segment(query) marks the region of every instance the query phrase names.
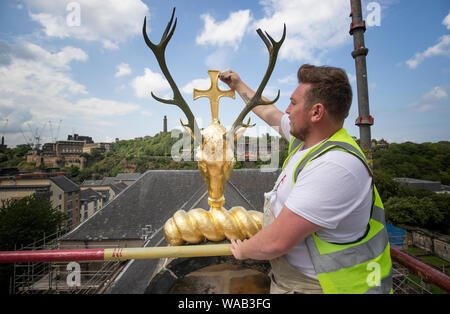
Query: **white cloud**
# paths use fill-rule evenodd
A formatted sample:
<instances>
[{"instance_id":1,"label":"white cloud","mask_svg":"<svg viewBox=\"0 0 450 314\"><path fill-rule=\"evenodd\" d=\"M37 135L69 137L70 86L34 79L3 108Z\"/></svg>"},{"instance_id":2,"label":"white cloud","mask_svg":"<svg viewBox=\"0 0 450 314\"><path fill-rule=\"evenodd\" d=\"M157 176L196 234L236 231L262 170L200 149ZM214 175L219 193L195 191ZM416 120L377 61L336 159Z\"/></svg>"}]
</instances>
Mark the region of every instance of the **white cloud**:
<instances>
[{"instance_id":1,"label":"white cloud","mask_svg":"<svg viewBox=\"0 0 450 314\"><path fill-rule=\"evenodd\" d=\"M442 23L443 24L447 27L446 28L450 30L450 10L449 13L445 18Z\"/></svg>"},{"instance_id":2,"label":"white cloud","mask_svg":"<svg viewBox=\"0 0 450 314\"><path fill-rule=\"evenodd\" d=\"M140 111L140 114L144 116L151 117L153 116L153 113L149 111L145 110L141 110L143 111Z\"/></svg>"},{"instance_id":3,"label":"white cloud","mask_svg":"<svg viewBox=\"0 0 450 314\"><path fill-rule=\"evenodd\" d=\"M116 116L122 116L133 112L137 110L139 106L133 104L120 102L112 100L107 100L101 99L94 97L89 98L84 98L79 100L67 109L67 112L74 115L83 115L85 119L89 119L92 117L97 120L99 117Z\"/></svg>"},{"instance_id":4,"label":"white cloud","mask_svg":"<svg viewBox=\"0 0 450 314\"><path fill-rule=\"evenodd\" d=\"M230 14L227 20L220 22L216 22L214 18L208 14L204 14L200 17L204 20L204 28L201 34L196 39L197 44L204 45L210 45L222 47L223 46L230 46L236 49L241 41L252 18L250 15L250 10L239 10L241 11L234 12Z\"/></svg>"},{"instance_id":5,"label":"white cloud","mask_svg":"<svg viewBox=\"0 0 450 314\"><path fill-rule=\"evenodd\" d=\"M117 1L113 0L78 0L74 3L79 4L79 10L70 7L68 2L64 1L44 0L25 0L24 2L28 5L30 17L35 21L42 25L45 34L50 37L64 38L68 37L90 41L100 41L105 49L117 49L119 44L125 41L130 37L140 33L144 16L149 14L147 5L140 0ZM79 14L79 25L68 22L73 14Z\"/></svg>"},{"instance_id":6,"label":"white cloud","mask_svg":"<svg viewBox=\"0 0 450 314\"><path fill-rule=\"evenodd\" d=\"M183 87L181 89L182 92L188 94L193 94L193 89L195 88L201 90L207 90L211 85L211 83L209 78L204 78L206 79L196 79L187 84Z\"/></svg>"},{"instance_id":7,"label":"white cloud","mask_svg":"<svg viewBox=\"0 0 450 314\"><path fill-rule=\"evenodd\" d=\"M423 99L426 101L439 101L447 98L448 96L445 89L442 87L439 86L435 87L423 96Z\"/></svg>"},{"instance_id":8,"label":"white cloud","mask_svg":"<svg viewBox=\"0 0 450 314\"><path fill-rule=\"evenodd\" d=\"M293 85L297 83L298 81L296 74L291 74L287 76L282 78L278 79L278 82L281 84Z\"/></svg>"},{"instance_id":9,"label":"white cloud","mask_svg":"<svg viewBox=\"0 0 450 314\"><path fill-rule=\"evenodd\" d=\"M449 104L445 101L449 98L445 88L441 86L436 86L422 96L420 100L407 106L409 108L417 112L424 112L433 110Z\"/></svg>"},{"instance_id":10,"label":"white cloud","mask_svg":"<svg viewBox=\"0 0 450 314\"><path fill-rule=\"evenodd\" d=\"M211 81L209 77L208 78L200 79L195 79L187 84L183 87L181 89L182 92L188 94L192 95L193 93L194 88L201 90L207 90L209 89L211 85ZM220 89L223 90L229 90L229 87L228 87L219 80L218 84Z\"/></svg>"},{"instance_id":11,"label":"white cloud","mask_svg":"<svg viewBox=\"0 0 450 314\"><path fill-rule=\"evenodd\" d=\"M88 96L87 88L73 79L70 72L70 67L74 61L85 61L89 58L83 50L72 47L65 47L56 52L49 51L35 44L26 42L19 45L11 45L4 41L0 41L0 95L0 116L9 120L8 127L8 139L16 142L14 144L23 143L22 131L26 134L30 134L28 126L29 124L34 130L50 120L69 120L76 117L77 123L83 124L108 126L112 124L105 117L125 115L139 109L136 105L97 98Z\"/></svg>"},{"instance_id":12,"label":"white cloud","mask_svg":"<svg viewBox=\"0 0 450 314\"><path fill-rule=\"evenodd\" d=\"M356 83L356 75L355 75L351 73L347 73L348 78L350 83Z\"/></svg>"},{"instance_id":13,"label":"white cloud","mask_svg":"<svg viewBox=\"0 0 450 314\"><path fill-rule=\"evenodd\" d=\"M299 60L316 64L321 63L322 57L326 54L327 50L336 48L347 41L350 42L351 38L348 34L350 21L348 16L350 11L349 1L335 0L318 1L314 0L301 0L297 1L287 0L265 0L260 2L263 6L265 17L255 22L254 28L260 28L264 31L267 31L276 41L281 37L284 23L286 23L287 32L287 36L283 45L280 51L280 58L290 60Z\"/></svg>"},{"instance_id":14,"label":"white cloud","mask_svg":"<svg viewBox=\"0 0 450 314\"><path fill-rule=\"evenodd\" d=\"M118 77L127 75L131 74L131 70L129 64L125 63L122 63L117 66L116 65L117 72L115 73L115 77Z\"/></svg>"},{"instance_id":15,"label":"white cloud","mask_svg":"<svg viewBox=\"0 0 450 314\"><path fill-rule=\"evenodd\" d=\"M87 56L81 49L70 47L66 47L57 52L53 53L46 50L37 45L29 43L25 43L20 45L11 46L5 41L0 49L8 56L8 61L0 65L0 107L4 115L3 110L7 104L12 104L24 114L20 117L27 118L33 117L38 119L43 118L47 119L60 114L62 110L70 105L69 97L87 94L86 86L78 83L71 78L68 72L70 68L70 63L75 60L82 61L87 60Z\"/></svg>"},{"instance_id":16,"label":"white cloud","mask_svg":"<svg viewBox=\"0 0 450 314\"><path fill-rule=\"evenodd\" d=\"M205 64L208 68L215 69L219 69L226 68L230 63L230 58L232 55L231 50L230 48L222 47L223 48L219 48L208 56L205 60Z\"/></svg>"},{"instance_id":17,"label":"white cloud","mask_svg":"<svg viewBox=\"0 0 450 314\"><path fill-rule=\"evenodd\" d=\"M410 59L406 61L406 62L410 69L414 69L427 58L438 56L445 56L450 57L450 35L443 35L439 40L437 44L428 48L423 52L417 53Z\"/></svg>"},{"instance_id":18,"label":"white cloud","mask_svg":"<svg viewBox=\"0 0 450 314\"><path fill-rule=\"evenodd\" d=\"M153 72L148 68L145 68L145 72L143 76L138 76L131 82L131 86L135 89L135 95L140 98L147 98L154 99L150 96L152 91L157 97L164 97L160 95L170 90L170 86L166 80L161 74Z\"/></svg>"}]
</instances>

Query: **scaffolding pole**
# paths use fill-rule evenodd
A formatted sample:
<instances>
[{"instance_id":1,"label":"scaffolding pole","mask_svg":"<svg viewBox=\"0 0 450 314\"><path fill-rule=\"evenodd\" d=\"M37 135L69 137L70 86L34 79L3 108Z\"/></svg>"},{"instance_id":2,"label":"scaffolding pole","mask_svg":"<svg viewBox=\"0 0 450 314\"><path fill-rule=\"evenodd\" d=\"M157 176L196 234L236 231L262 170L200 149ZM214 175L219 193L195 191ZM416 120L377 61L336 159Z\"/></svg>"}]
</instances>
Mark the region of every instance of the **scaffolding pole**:
<instances>
[{"instance_id":1,"label":"scaffolding pole","mask_svg":"<svg viewBox=\"0 0 450 314\"><path fill-rule=\"evenodd\" d=\"M364 42L364 34L366 30L366 26L362 16L362 11L361 0L350 0L351 6L351 15L352 20L350 28L350 33L353 37L354 45L354 49L351 54L355 61L356 72L357 92L359 117L356 119L355 124L360 128L360 146L364 153L370 165L373 166L371 147L371 127L374 123L374 119L370 114L369 104L368 85L366 57L369 51Z\"/></svg>"},{"instance_id":2,"label":"scaffolding pole","mask_svg":"<svg viewBox=\"0 0 450 314\"><path fill-rule=\"evenodd\" d=\"M168 258L218 256L223 256L232 255L228 244L215 244L211 245L193 245L160 247L142 248L84 249L76 250L50 250L28 251L6 251L0 252L0 263L44 262L78 261L105 260L105 261L112 260L151 259Z\"/></svg>"}]
</instances>

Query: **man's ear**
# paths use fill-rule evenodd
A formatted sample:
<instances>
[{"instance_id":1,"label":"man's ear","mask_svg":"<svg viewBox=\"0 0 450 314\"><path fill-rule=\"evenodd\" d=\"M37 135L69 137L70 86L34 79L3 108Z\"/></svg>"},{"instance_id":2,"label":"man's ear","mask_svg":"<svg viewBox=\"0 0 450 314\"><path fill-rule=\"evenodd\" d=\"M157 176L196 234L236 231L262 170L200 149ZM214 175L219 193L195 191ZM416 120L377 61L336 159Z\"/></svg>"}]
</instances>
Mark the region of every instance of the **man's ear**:
<instances>
[{"instance_id":1,"label":"man's ear","mask_svg":"<svg viewBox=\"0 0 450 314\"><path fill-rule=\"evenodd\" d=\"M310 112L311 112L311 121L314 122L318 122L323 118L326 113L326 110L322 103L317 103L313 105Z\"/></svg>"}]
</instances>

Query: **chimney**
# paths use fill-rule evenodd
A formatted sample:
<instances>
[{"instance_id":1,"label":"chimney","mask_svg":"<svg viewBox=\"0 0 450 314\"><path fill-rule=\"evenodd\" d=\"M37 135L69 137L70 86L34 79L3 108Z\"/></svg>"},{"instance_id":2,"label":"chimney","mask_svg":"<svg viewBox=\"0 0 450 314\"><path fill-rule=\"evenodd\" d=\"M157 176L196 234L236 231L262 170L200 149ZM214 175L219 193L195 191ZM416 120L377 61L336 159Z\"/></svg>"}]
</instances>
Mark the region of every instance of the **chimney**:
<instances>
[{"instance_id":1,"label":"chimney","mask_svg":"<svg viewBox=\"0 0 450 314\"><path fill-rule=\"evenodd\" d=\"M2 136L1 143L2 147L4 144L4 136Z\"/></svg>"},{"instance_id":2,"label":"chimney","mask_svg":"<svg viewBox=\"0 0 450 314\"><path fill-rule=\"evenodd\" d=\"M163 131L165 133L167 133L167 118L168 117L164 116Z\"/></svg>"}]
</instances>

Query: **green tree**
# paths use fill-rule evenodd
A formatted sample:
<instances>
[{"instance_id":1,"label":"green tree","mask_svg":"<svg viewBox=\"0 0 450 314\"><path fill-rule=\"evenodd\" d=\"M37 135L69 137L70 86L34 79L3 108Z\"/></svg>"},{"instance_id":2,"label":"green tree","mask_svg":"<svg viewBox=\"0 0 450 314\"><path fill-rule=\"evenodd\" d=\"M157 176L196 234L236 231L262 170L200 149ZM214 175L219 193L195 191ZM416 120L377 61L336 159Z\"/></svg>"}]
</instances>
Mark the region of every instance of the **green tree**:
<instances>
[{"instance_id":1,"label":"green tree","mask_svg":"<svg viewBox=\"0 0 450 314\"><path fill-rule=\"evenodd\" d=\"M2 203L0 209L0 250L5 251L13 250L30 244L34 241L42 238L44 233L48 235L55 233L66 218L64 214L53 208L50 202L46 197L33 195L17 200L7 200ZM6 264L0 266L0 292L8 293L9 279L11 277L13 268L11 264Z\"/></svg>"},{"instance_id":2,"label":"green tree","mask_svg":"<svg viewBox=\"0 0 450 314\"><path fill-rule=\"evenodd\" d=\"M415 196L408 196L406 197L391 197L384 205L386 212L386 217L389 222L398 225L405 225L425 228L431 230L440 230L445 229L448 223L444 219L446 215L445 210L444 199L442 205L436 204L432 197L428 197L419 198ZM444 206L443 210L440 206Z\"/></svg>"},{"instance_id":3,"label":"green tree","mask_svg":"<svg viewBox=\"0 0 450 314\"><path fill-rule=\"evenodd\" d=\"M33 195L17 200L7 200L3 202L0 211L0 238L2 239L0 243L0 250L11 250L22 245L27 245L38 239L42 238L44 233L49 234L55 233L61 225L65 218L64 214L52 207L51 203L45 196L39 196Z\"/></svg>"},{"instance_id":4,"label":"green tree","mask_svg":"<svg viewBox=\"0 0 450 314\"><path fill-rule=\"evenodd\" d=\"M383 171L377 170L374 171L374 177L373 175L375 185L383 202L386 202L390 197L397 196L400 189L400 185L398 182L394 181L390 175Z\"/></svg>"}]
</instances>

